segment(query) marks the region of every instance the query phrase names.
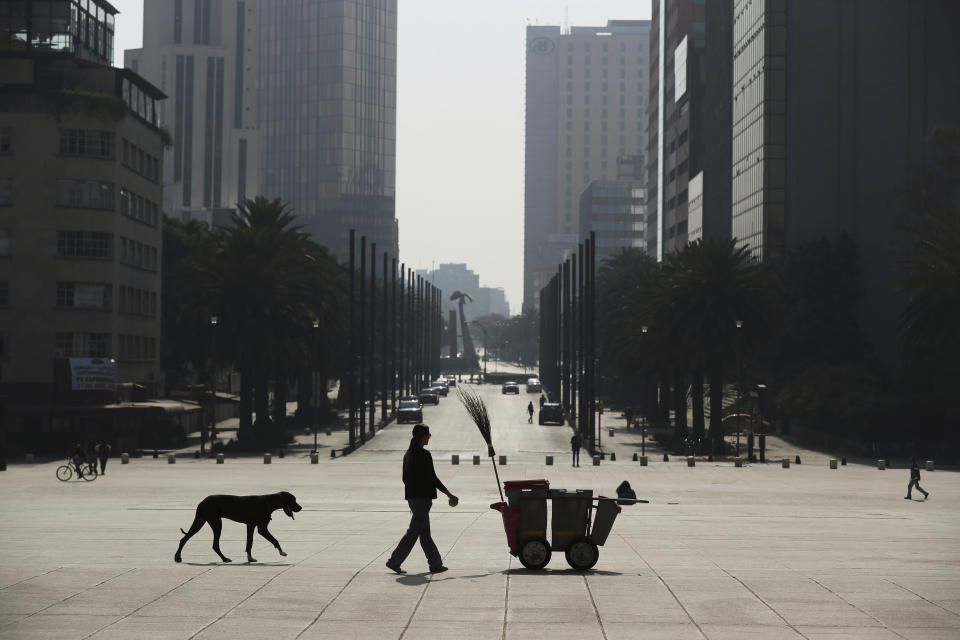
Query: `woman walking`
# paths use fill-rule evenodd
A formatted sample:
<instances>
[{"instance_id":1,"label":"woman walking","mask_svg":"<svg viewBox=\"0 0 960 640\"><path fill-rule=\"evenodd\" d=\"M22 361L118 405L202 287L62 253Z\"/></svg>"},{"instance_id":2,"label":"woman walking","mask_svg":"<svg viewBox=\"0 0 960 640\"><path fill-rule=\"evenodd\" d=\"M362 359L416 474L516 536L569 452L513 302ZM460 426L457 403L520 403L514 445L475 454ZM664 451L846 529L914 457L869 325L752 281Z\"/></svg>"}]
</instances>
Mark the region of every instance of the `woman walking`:
<instances>
[{"instance_id":1,"label":"woman walking","mask_svg":"<svg viewBox=\"0 0 960 640\"><path fill-rule=\"evenodd\" d=\"M429 515L433 500L437 498L437 489L447 495L452 506L456 505L458 498L448 491L436 475L431 454L424 448L428 443L431 435L428 427L423 424L418 424L413 427L411 440L403 461L403 479L405 490L405 496L411 512L411 520L408 529L387 561L385 566L397 573L407 573L400 568L418 538L426 556L430 573L446 572L447 567L443 566L440 554L431 537Z\"/></svg>"}]
</instances>

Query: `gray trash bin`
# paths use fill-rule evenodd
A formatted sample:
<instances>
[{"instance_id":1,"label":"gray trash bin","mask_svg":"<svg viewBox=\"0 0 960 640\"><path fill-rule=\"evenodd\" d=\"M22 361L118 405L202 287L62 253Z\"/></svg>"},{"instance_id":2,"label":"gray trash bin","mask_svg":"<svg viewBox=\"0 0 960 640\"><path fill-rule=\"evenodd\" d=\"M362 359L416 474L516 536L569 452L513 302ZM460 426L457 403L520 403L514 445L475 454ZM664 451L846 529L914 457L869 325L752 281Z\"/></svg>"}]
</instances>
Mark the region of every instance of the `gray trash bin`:
<instances>
[{"instance_id":1,"label":"gray trash bin","mask_svg":"<svg viewBox=\"0 0 960 640\"><path fill-rule=\"evenodd\" d=\"M586 535L593 492L592 490L576 490L568 491L560 488L559 490L550 490L553 511L552 522L552 550L557 551L565 551L570 542Z\"/></svg>"},{"instance_id":2,"label":"gray trash bin","mask_svg":"<svg viewBox=\"0 0 960 640\"><path fill-rule=\"evenodd\" d=\"M549 484L547 480L527 480L523 481L504 481L504 487L509 506L518 508L519 514L517 537L518 546L522 546L524 539L531 537L546 537L547 509L547 499L550 495Z\"/></svg>"},{"instance_id":3,"label":"gray trash bin","mask_svg":"<svg viewBox=\"0 0 960 640\"><path fill-rule=\"evenodd\" d=\"M622 510L620 506L616 504L616 500L611 498L606 498L601 496L598 501L591 531L590 538L599 546L603 546L612 528L616 518Z\"/></svg>"}]
</instances>

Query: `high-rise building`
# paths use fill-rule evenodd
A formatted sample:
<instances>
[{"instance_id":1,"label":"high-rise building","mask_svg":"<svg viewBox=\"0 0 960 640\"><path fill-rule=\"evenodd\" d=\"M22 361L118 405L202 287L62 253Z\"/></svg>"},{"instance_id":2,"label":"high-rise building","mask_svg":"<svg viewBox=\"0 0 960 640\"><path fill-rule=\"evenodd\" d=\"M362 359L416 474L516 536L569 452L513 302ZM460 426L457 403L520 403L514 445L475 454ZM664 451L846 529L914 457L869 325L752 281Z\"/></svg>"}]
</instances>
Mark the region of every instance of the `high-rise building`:
<instances>
[{"instance_id":1,"label":"high-rise building","mask_svg":"<svg viewBox=\"0 0 960 640\"><path fill-rule=\"evenodd\" d=\"M960 4L951 0L883 0L867 3L850 0L803 0L772 2L735 0L733 30L733 235L759 259L770 260L789 246L823 237L833 240L844 232L854 239L859 250L861 282L860 321L868 340L885 356L892 356L897 317L902 304L893 294L892 284L902 276L898 262L905 254L896 190L907 185L910 170L929 160L926 139L936 126L960 126L960 83L956 81L960 47L955 31L960 21Z\"/></svg>"},{"instance_id":2,"label":"high-rise building","mask_svg":"<svg viewBox=\"0 0 960 640\"><path fill-rule=\"evenodd\" d=\"M581 194L579 206L580 212L580 238L588 238L591 232L595 232L596 244L596 262L599 267L603 259L612 255L625 248L645 249L646 207L646 192L642 181L634 181L622 179L613 181L595 180Z\"/></svg>"},{"instance_id":3,"label":"high-rise building","mask_svg":"<svg viewBox=\"0 0 960 640\"><path fill-rule=\"evenodd\" d=\"M416 270L419 275L443 292L441 307L444 313L458 309L458 301L450 301L450 295L457 291L467 294L473 301L465 303L464 316L469 320L494 313L506 317L510 315L503 288L494 288L481 286L479 276L464 263L441 263L433 270Z\"/></svg>"},{"instance_id":4,"label":"high-rise building","mask_svg":"<svg viewBox=\"0 0 960 640\"><path fill-rule=\"evenodd\" d=\"M680 250L689 242L701 237L730 236L730 211L731 7L729 1L707 2L692 0L652 0L652 23L650 39L650 96L648 108L648 205L647 252L660 261L666 253Z\"/></svg>"},{"instance_id":5,"label":"high-rise building","mask_svg":"<svg viewBox=\"0 0 960 640\"><path fill-rule=\"evenodd\" d=\"M139 71L171 96L160 118L173 134L174 146L165 156L168 179L167 212L184 217L198 217L212 222L244 198L260 195L285 201L312 236L344 259L348 254L349 228L397 256L398 233L395 215L396 0L145 0L143 48L126 51L125 65Z\"/></svg>"},{"instance_id":6,"label":"high-rise building","mask_svg":"<svg viewBox=\"0 0 960 640\"><path fill-rule=\"evenodd\" d=\"M158 367L162 239L161 223L163 134L158 125L163 92L131 70L110 67L115 9L105 0L53 0L46 2L0 3L0 360L6 392L29 415L24 420L37 426L36 438L51 427L49 405L81 401L75 392L101 392L100 400L113 400L117 382L138 383L151 393L161 389Z\"/></svg>"},{"instance_id":7,"label":"high-rise building","mask_svg":"<svg viewBox=\"0 0 960 640\"><path fill-rule=\"evenodd\" d=\"M536 309L539 304L539 293L580 239L579 202L581 194L593 180L612 180L618 177L618 158L643 157L647 146L645 126L648 85L647 77L650 21L612 20L602 27L573 27L567 31L558 26L527 26L526 47L524 254L524 309Z\"/></svg>"}]
</instances>

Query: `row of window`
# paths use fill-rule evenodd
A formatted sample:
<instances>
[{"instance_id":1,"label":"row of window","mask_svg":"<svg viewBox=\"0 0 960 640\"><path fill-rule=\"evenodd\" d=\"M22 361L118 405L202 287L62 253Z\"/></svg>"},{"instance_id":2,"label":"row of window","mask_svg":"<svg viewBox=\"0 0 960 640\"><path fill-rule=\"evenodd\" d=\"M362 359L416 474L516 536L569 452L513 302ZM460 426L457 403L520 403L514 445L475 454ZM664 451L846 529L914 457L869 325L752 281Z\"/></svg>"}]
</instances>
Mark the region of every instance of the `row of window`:
<instances>
[{"instance_id":1,"label":"row of window","mask_svg":"<svg viewBox=\"0 0 960 640\"><path fill-rule=\"evenodd\" d=\"M67 180L57 180L57 194L56 205L61 206L107 210L114 210L114 183L85 180Z\"/></svg>"},{"instance_id":2,"label":"row of window","mask_svg":"<svg viewBox=\"0 0 960 640\"><path fill-rule=\"evenodd\" d=\"M56 357L109 357L109 352L111 333L64 332L56 332L54 348Z\"/></svg>"},{"instance_id":3,"label":"row of window","mask_svg":"<svg viewBox=\"0 0 960 640\"><path fill-rule=\"evenodd\" d=\"M119 312L150 317L156 317L157 313L157 293L146 290L133 287L128 287L121 285L119 288Z\"/></svg>"},{"instance_id":4,"label":"row of window","mask_svg":"<svg viewBox=\"0 0 960 640\"><path fill-rule=\"evenodd\" d=\"M120 241L120 263L155 272L158 270L158 248L121 236Z\"/></svg>"},{"instance_id":5,"label":"row of window","mask_svg":"<svg viewBox=\"0 0 960 640\"><path fill-rule=\"evenodd\" d=\"M638 99L642 102L643 98L642 96L643 86L642 82L638 82L637 90L639 94ZM585 92L591 92L591 83L588 81L584 81L583 86ZM627 92L626 84L623 82L619 82L619 90L622 94ZM573 81L567 81L566 88L567 92L571 92L574 90L573 85ZM607 92L609 85L607 82L601 82L601 92Z\"/></svg>"},{"instance_id":6,"label":"row of window","mask_svg":"<svg viewBox=\"0 0 960 640\"><path fill-rule=\"evenodd\" d=\"M145 336L118 334L119 350L119 360L154 360L156 352L156 338L152 336Z\"/></svg>"},{"instance_id":7,"label":"row of window","mask_svg":"<svg viewBox=\"0 0 960 640\"><path fill-rule=\"evenodd\" d=\"M591 63L591 55L586 55L583 59L583 64L589 66ZM568 54L567 59L567 65L574 65L574 56ZM619 56L619 65L623 66L627 64L626 60L626 56ZM608 65L608 56L602 56L601 60L601 64L605 66ZM643 64L643 57L639 56L637 59L637 65L642 66Z\"/></svg>"},{"instance_id":8,"label":"row of window","mask_svg":"<svg viewBox=\"0 0 960 640\"><path fill-rule=\"evenodd\" d=\"M96 310L108 310L112 308L112 285L108 283L62 282L57 282L55 306L61 308L70 308Z\"/></svg>"},{"instance_id":9,"label":"row of window","mask_svg":"<svg viewBox=\"0 0 960 640\"><path fill-rule=\"evenodd\" d=\"M641 86L646 77L646 73L643 69L637 70L637 81ZM583 77L588 80L591 78L591 68L587 68L583 70ZM621 81L626 79L626 69L619 69L619 77ZM567 76L568 80L572 80L574 75L574 70L571 68L567 68ZM602 69L601 72L602 77L605 81L609 76L608 69Z\"/></svg>"},{"instance_id":10,"label":"row of window","mask_svg":"<svg viewBox=\"0 0 960 640\"><path fill-rule=\"evenodd\" d=\"M160 176L160 163L159 159L124 138L122 141L122 164L137 173L154 182L159 182Z\"/></svg>"},{"instance_id":11,"label":"row of window","mask_svg":"<svg viewBox=\"0 0 960 640\"><path fill-rule=\"evenodd\" d=\"M60 143L59 150L61 154L77 155L105 159L114 159L115 137L113 132L106 131L66 128L61 128L60 133Z\"/></svg>"},{"instance_id":12,"label":"row of window","mask_svg":"<svg viewBox=\"0 0 960 640\"><path fill-rule=\"evenodd\" d=\"M645 42L640 42L636 45L639 52L643 52L648 48L648 44ZM576 42L567 42L567 51L572 52L576 50ZM626 43L622 41L619 45L619 52L626 52ZM584 42L584 51L591 52L591 42ZM609 49L609 43L602 43L602 52L606 53Z\"/></svg>"},{"instance_id":13,"label":"row of window","mask_svg":"<svg viewBox=\"0 0 960 640\"><path fill-rule=\"evenodd\" d=\"M567 92L566 99L566 105L573 105L573 95ZM591 105L591 94L585 94L583 104L586 105ZM620 94L619 99L619 105L624 106L627 104L626 96ZM608 103L608 95L601 95L601 102L605 107ZM644 99L642 94L637 96L636 104L644 104Z\"/></svg>"},{"instance_id":14,"label":"row of window","mask_svg":"<svg viewBox=\"0 0 960 640\"><path fill-rule=\"evenodd\" d=\"M57 255L61 257L106 258L112 258L112 244L113 234L106 232L82 231L68 231L57 231Z\"/></svg>"},{"instance_id":15,"label":"row of window","mask_svg":"<svg viewBox=\"0 0 960 640\"><path fill-rule=\"evenodd\" d=\"M159 208L158 204L147 199L130 191L124 187L121 187L120 194L120 213L149 226L157 228L159 219Z\"/></svg>"}]
</instances>

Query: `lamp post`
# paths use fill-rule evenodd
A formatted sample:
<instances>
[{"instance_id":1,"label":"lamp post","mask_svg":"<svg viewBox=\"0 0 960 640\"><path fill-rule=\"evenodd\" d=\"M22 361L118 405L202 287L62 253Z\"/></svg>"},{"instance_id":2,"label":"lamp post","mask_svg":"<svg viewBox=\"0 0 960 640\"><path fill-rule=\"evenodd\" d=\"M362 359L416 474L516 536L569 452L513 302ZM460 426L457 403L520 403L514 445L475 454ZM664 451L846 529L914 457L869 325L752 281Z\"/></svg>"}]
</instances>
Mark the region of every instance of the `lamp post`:
<instances>
[{"instance_id":1,"label":"lamp post","mask_svg":"<svg viewBox=\"0 0 960 640\"><path fill-rule=\"evenodd\" d=\"M318 347L319 321L315 318L312 323L313 330L313 334L311 358L311 372L312 394L311 402L316 420L314 431L314 442L313 453L317 453L318 449L317 437L320 425L320 416L317 397L317 387L318 385L316 367L316 362Z\"/></svg>"},{"instance_id":2,"label":"lamp post","mask_svg":"<svg viewBox=\"0 0 960 640\"><path fill-rule=\"evenodd\" d=\"M740 433L741 429L740 418L740 411L741 391L743 382L742 369L741 338L743 324L743 320L736 320L735 323L737 339L737 356L738 370L737 399L735 409L735 415L737 428L736 437L736 455L739 459L740 453Z\"/></svg>"},{"instance_id":3,"label":"lamp post","mask_svg":"<svg viewBox=\"0 0 960 640\"><path fill-rule=\"evenodd\" d=\"M757 395L758 413L760 430L759 439L759 456L761 464L765 462L765 435L763 422L762 405L762 396L763 392L766 388L765 384L761 383L757 385Z\"/></svg>"},{"instance_id":4,"label":"lamp post","mask_svg":"<svg viewBox=\"0 0 960 640\"><path fill-rule=\"evenodd\" d=\"M216 388L215 341L215 330L218 323L218 316L210 316L211 336L211 362L210 385L211 389L210 398L211 405L210 420L210 456L214 455L214 443L217 439L215 410L216 408ZM201 452L202 454L204 444L203 439L201 439Z\"/></svg>"}]
</instances>

